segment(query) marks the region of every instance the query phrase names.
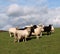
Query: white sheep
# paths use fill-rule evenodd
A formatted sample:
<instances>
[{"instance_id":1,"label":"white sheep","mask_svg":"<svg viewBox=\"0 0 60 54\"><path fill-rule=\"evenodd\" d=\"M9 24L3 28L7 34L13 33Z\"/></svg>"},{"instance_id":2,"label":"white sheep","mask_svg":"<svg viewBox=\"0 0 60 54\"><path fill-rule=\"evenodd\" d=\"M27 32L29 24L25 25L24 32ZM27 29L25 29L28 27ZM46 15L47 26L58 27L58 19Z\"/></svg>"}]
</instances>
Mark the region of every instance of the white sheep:
<instances>
[{"instance_id":1,"label":"white sheep","mask_svg":"<svg viewBox=\"0 0 60 54\"><path fill-rule=\"evenodd\" d=\"M9 28L8 32L9 32L10 37L12 37L12 33L14 37L17 29L18 28Z\"/></svg>"},{"instance_id":2,"label":"white sheep","mask_svg":"<svg viewBox=\"0 0 60 54\"><path fill-rule=\"evenodd\" d=\"M26 29L22 30L16 30L17 37L16 37L19 43L19 40L23 39L23 42L25 39L25 42L27 37L28 39L28 35L29 36L31 31L31 27L27 27Z\"/></svg>"}]
</instances>

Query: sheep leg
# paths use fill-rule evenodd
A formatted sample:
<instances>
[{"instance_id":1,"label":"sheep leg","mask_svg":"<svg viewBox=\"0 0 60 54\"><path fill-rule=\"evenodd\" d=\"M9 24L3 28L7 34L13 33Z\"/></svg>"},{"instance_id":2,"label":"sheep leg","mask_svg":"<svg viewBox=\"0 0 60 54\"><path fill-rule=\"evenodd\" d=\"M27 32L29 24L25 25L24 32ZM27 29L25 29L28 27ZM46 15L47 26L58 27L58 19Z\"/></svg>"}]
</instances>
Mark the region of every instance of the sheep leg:
<instances>
[{"instance_id":1,"label":"sheep leg","mask_svg":"<svg viewBox=\"0 0 60 54\"><path fill-rule=\"evenodd\" d=\"M42 31L40 34L40 38L42 35Z\"/></svg>"},{"instance_id":2,"label":"sheep leg","mask_svg":"<svg viewBox=\"0 0 60 54\"><path fill-rule=\"evenodd\" d=\"M9 31L10 37L12 36L10 32Z\"/></svg>"},{"instance_id":3,"label":"sheep leg","mask_svg":"<svg viewBox=\"0 0 60 54\"><path fill-rule=\"evenodd\" d=\"M10 32L10 38L12 36Z\"/></svg>"},{"instance_id":4,"label":"sheep leg","mask_svg":"<svg viewBox=\"0 0 60 54\"><path fill-rule=\"evenodd\" d=\"M14 42L18 41L17 40L17 37L15 33L14 35Z\"/></svg>"},{"instance_id":5,"label":"sheep leg","mask_svg":"<svg viewBox=\"0 0 60 54\"><path fill-rule=\"evenodd\" d=\"M17 40L17 38L14 38L14 42L18 41Z\"/></svg>"},{"instance_id":6,"label":"sheep leg","mask_svg":"<svg viewBox=\"0 0 60 54\"><path fill-rule=\"evenodd\" d=\"M23 41L24 43L24 38Z\"/></svg>"},{"instance_id":7,"label":"sheep leg","mask_svg":"<svg viewBox=\"0 0 60 54\"><path fill-rule=\"evenodd\" d=\"M18 38L18 44L20 42Z\"/></svg>"},{"instance_id":8,"label":"sheep leg","mask_svg":"<svg viewBox=\"0 0 60 54\"><path fill-rule=\"evenodd\" d=\"M25 37L25 41L26 43L26 39Z\"/></svg>"},{"instance_id":9,"label":"sheep leg","mask_svg":"<svg viewBox=\"0 0 60 54\"><path fill-rule=\"evenodd\" d=\"M39 36L36 36L37 39L39 39Z\"/></svg>"},{"instance_id":10,"label":"sheep leg","mask_svg":"<svg viewBox=\"0 0 60 54\"><path fill-rule=\"evenodd\" d=\"M17 37L18 39L18 44L20 42L21 36L20 34L16 35L19 37Z\"/></svg>"}]
</instances>

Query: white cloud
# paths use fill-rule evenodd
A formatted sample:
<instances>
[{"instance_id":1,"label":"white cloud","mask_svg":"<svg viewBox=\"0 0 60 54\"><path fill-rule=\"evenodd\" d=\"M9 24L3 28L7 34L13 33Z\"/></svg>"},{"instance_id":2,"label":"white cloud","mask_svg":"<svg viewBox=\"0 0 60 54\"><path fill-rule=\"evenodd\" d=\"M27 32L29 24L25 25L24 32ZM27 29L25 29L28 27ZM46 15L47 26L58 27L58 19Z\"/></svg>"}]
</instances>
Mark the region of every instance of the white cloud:
<instances>
[{"instance_id":1,"label":"white cloud","mask_svg":"<svg viewBox=\"0 0 60 54\"><path fill-rule=\"evenodd\" d=\"M0 24L1 26L7 23L8 19L8 16L6 14L2 13L0 13Z\"/></svg>"},{"instance_id":2,"label":"white cloud","mask_svg":"<svg viewBox=\"0 0 60 54\"><path fill-rule=\"evenodd\" d=\"M4 13L0 13L0 29L1 29L7 25L8 23L8 21L9 17Z\"/></svg>"},{"instance_id":3,"label":"white cloud","mask_svg":"<svg viewBox=\"0 0 60 54\"><path fill-rule=\"evenodd\" d=\"M7 8L5 7L3 10L1 8L2 12L0 12L0 22L2 22L0 23L0 27L1 29L4 29L4 30L11 27L20 26L21 27L26 25L30 25L30 24L40 24L41 23L47 25L47 24L53 24L54 26L60 26L60 7L57 8L51 8L50 10L47 6L40 6L39 8L38 6L22 6L22 5L18 5L18 4L12 4L8 6ZM38 2L38 1L45 2L45 0L33 0ZM27 1L27 0L26 0ZM30 1L30 0L29 1ZM32 0L31 0L32 1ZM6 8L6 9L5 8ZM4 10L5 9L5 10Z\"/></svg>"},{"instance_id":4,"label":"white cloud","mask_svg":"<svg viewBox=\"0 0 60 54\"><path fill-rule=\"evenodd\" d=\"M48 20L47 18L48 22L47 20L48 24L50 23L54 25L54 26L58 26L56 25L60 26L60 8L59 7L57 8L53 8L48 10L48 16L47 14L48 18Z\"/></svg>"},{"instance_id":5,"label":"white cloud","mask_svg":"<svg viewBox=\"0 0 60 54\"><path fill-rule=\"evenodd\" d=\"M9 6L7 10L8 17L9 16L16 17L22 15L22 8L18 6L20 5L15 4L13 4Z\"/></svg>"},{"instance_id":6,"label":"white cloud","mask_svg":"<svg viewBox=\"0 0 60 54\"><path fill-rule=\"evenodd\" d=\"M14 26L11 25L6 25L0 29L5 30L7 30L12 27Z\"/></svg>"}]
</instances>

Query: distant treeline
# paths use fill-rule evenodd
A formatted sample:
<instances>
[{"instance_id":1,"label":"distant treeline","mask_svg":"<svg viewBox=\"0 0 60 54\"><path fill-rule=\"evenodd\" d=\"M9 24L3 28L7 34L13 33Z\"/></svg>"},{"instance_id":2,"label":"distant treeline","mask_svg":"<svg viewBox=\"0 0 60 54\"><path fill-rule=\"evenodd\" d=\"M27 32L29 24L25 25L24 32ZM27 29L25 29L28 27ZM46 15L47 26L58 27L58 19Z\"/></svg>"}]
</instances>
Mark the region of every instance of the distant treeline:
<instances>
[{"instance_id":1,"label":"distant treeline","mask_svg":"<svg viewBox=\"0 0 60 54\"><path fill-rule=\"evenodd\" d=\"M5 30L0 30L0 32L8 32Z\"/></svg>"}]
</instances>

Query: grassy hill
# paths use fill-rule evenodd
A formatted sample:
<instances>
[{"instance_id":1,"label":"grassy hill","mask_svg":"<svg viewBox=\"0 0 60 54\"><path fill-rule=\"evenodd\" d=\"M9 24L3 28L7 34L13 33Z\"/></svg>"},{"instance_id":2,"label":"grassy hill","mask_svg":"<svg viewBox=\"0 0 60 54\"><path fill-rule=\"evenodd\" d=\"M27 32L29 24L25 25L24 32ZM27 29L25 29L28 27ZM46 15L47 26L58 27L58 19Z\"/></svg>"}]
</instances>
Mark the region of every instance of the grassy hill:
<instances>
[{"instance_id":1,"label":"grassy hill","mask_svg":"<svg viewBox=\"0 0 60 54\"><path fill-rule=\"evenodd\" d=\"M36 38L32 38L32 39L26 42L22 42L18 43L19 42L14 43L13 40L14 42L14 38L13 37L9 37L9 36L8 32L0 32L0 54L60 54L60 28L55 28L55 32L53 34L46 36L48 35L41 36L43 37L37 40Z\"/></svg>"}]
</instances>

